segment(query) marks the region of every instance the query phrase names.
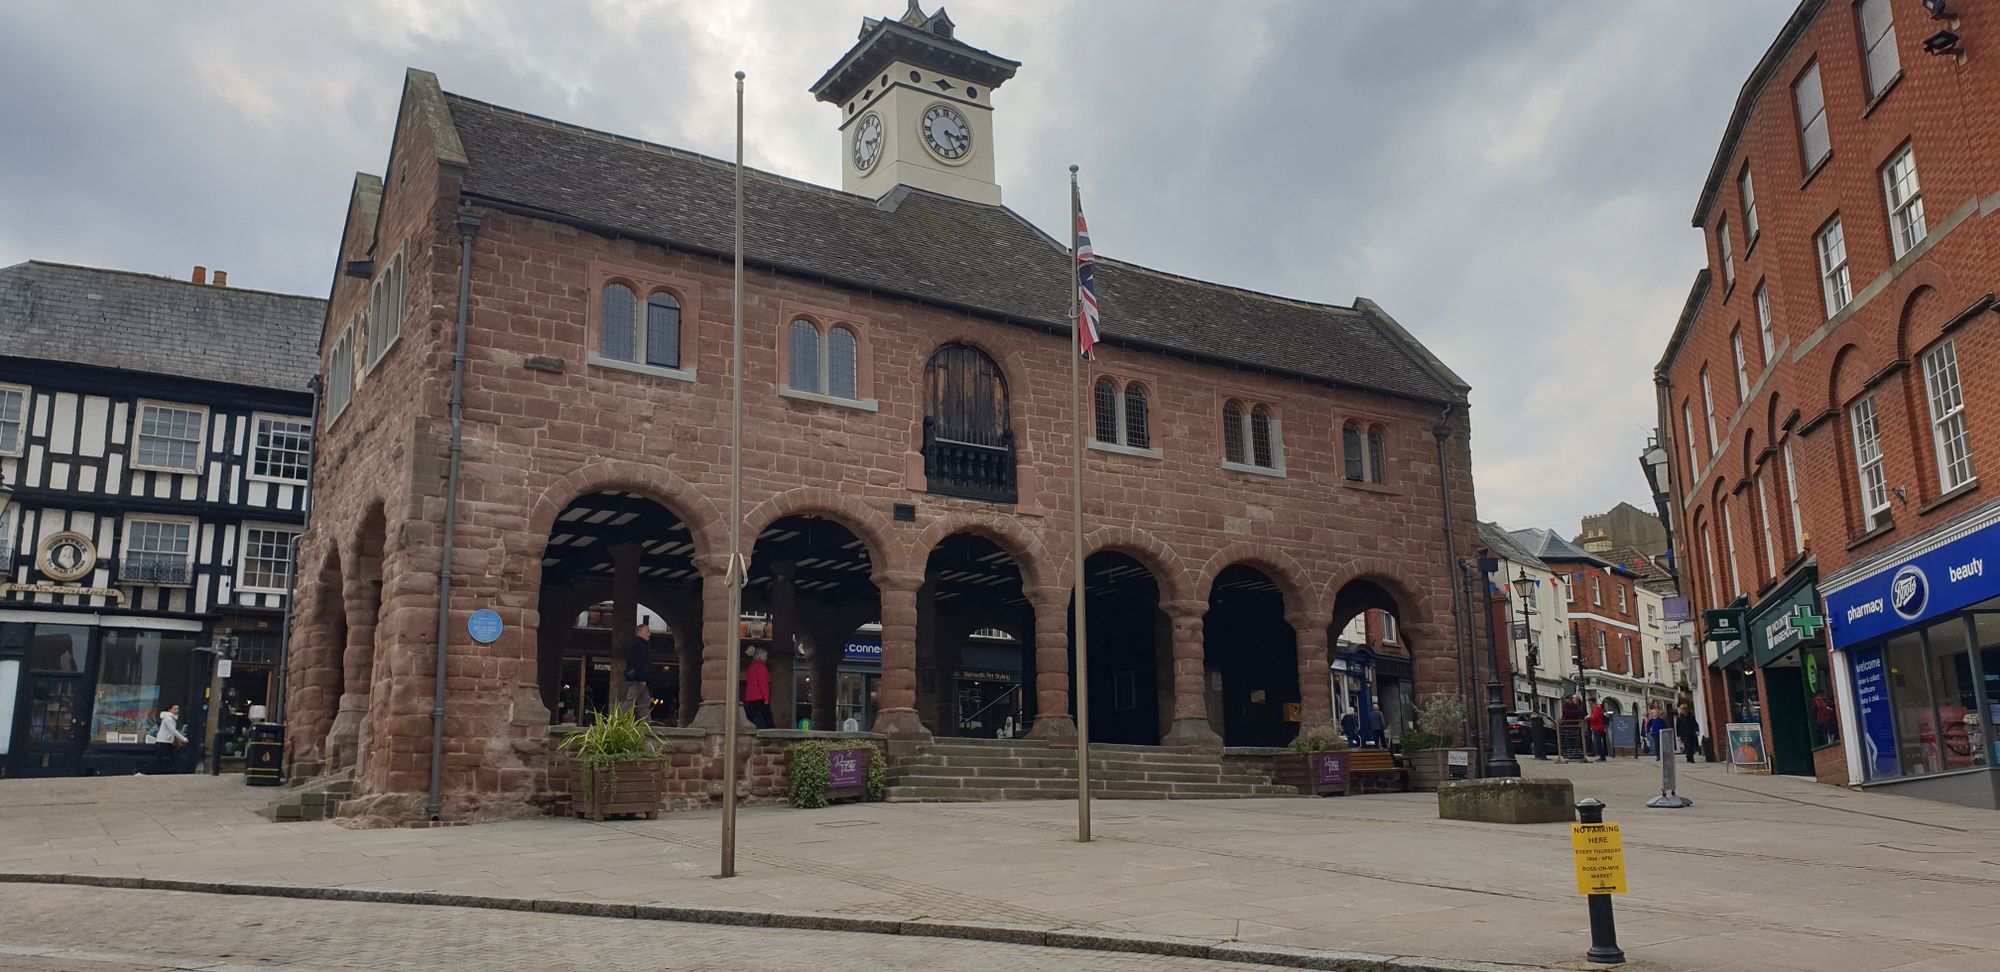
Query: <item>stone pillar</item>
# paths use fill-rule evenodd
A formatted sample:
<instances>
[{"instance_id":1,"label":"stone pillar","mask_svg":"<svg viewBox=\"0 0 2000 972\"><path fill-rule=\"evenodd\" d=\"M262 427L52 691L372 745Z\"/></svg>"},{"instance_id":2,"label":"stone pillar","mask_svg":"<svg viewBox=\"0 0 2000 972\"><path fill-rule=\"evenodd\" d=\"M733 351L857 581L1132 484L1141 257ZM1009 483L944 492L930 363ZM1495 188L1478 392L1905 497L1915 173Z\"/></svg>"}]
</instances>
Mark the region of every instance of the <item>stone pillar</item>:
<instances>
[{"instance_id":1,"label":"stone pillar","mask_svg":"<svg viewBox=\"0 0 2000 972\"><path fill-rule=\"evenodd\" d=\"M364 742L364 727L371 704L376 625L380 611L379 557L357 562L357 579L342 586L342 608L346 615L347 636L337 708L327 739L325 772L331 774L356 767Z\"/></svg>"},{"instance_id":2,"label":"stone pillar","mask_svg":"<svg viewBox=\"0 0 2000 972\"><path fill-rule=\"evenodd\" d=\"M736 718L740 731L754 732L755 728L744 715L739 703L730 709L729 701L736 698L736 687L727 684L727 653L729 649L730 625L740 624L740 617L731 617L730 592L726 583L728 556L717 554L698 557L696 561L702 584L701 694L699 707L689 725L713 733L721 733L725 727L724 718Z\"/></svg>"},{"instance_id":3,"label":"stone pillar","mask_svg":"<svg viewBox=\"0 0 2000 972\"><path fill-rule=\"evenodd\" d=\"M880 693L880 707L873 731L898 740L927 742L932 738L916 708L916 681L917 593L923 582L921 575L885 573L873 577L880 595L880 613L882 650Z\"/></svg>"},{"instance_id":4,"label":"stone pillar","mask_svg":"<svg viewBox=\"0 0 2000 972\"><path fill-rule=\"evenodd\" d=\"M1035 702L1035 717L1027 738L1056 742L1070 742L1076 739L1076 724L1070 710L1071 684L1069 668L1068 592L1060 588L1045 588L1030 594L1034 607L1032 642Z\"/></svg>"},{"instance_id":5,"label":"stone pillar","mask_svg":"<svg viewBox=\"0 0 2000 972\"><path fill-rule=\"evenodd\" d=\"M553 713L559 709L561 688L561 662L574 628L574 620L578 609L573 591L566 587L544 587L540 596L536 637L537 649L536 670L542 703ZM567 721L574 722L579 713L567 713Z\"/></svg>"},{"instance_id":6,"label":"stone pillar","mask_svg":"<svg viewBox=\"0 0 2000 972\"><path fill-rule=\"evenodd\" d=\"M938 644L938 621L935 601L937 584L928 577L916 592L915 665L917 673L917 690L915 706L918 712L927 719L927 724L937 726L949 736L949 729L937 720L938 704L942 694L943 677L939 669Z\"/></svg>"},{"instance_id":7,"label":"stone pillar","mask_svg":"<svg viewBox=\"0 0 2000 972\"><path fill-rule=\"evenodd\" d=\"M638 544L627 542L614 545L609 548L613 566L611 620L609 624L609 648L611 655L611 704L616 705L626 696L628 682L624 677L625 656L635 636L639 585L638 569L642 551ZM645 711L636 714L641 719L650 717L650 704Z\"/></svg>"},{"instance_id":8,"label":"stone pillar","mask_svg":"<svg viewBox=\"0 0 2000 972\"><path fill-rule=\"evenodd\" d=\"M1171 624L1171 666L1173 699L1171 727L1161 740L1161 745L1193 747L1212 750L1222 748L1222 739L1209 724L1207 717L1204 660L1204 633L1203 620L1208 608L1207 602L1198 600L1162 601L1161 608Z\"/></svg>"},{"instance_id":9,"label":"stone pillar","mask_svg":"<svg viewBox=\"0 0 2000 972\"><path fill-rule=\"evenodd\" d=\"M814 690L811 715L816 728L827 730L839 730L838 699L839 665L842 661L848 636L864 622L876 620L874 616L860 617L865 613L872 614L872 609L858 610L815 601L810 616L810 626L806 633L811 645Z\"/></svg>"},{"instance_id":10,"label":"stone pillar","mask_svg":"<svg viewBox=\"0 0 2000 972\"><path fill-rule=\"evenodd\" d=\"M1286 621L1294 629L1301 707L1301 732L1310 727L1333 724L1328 633L1328 626L1323 619L1300 612L1287 614Z\"/></svg>"},{"instance_id":11,"label":"stone pillar","mask_svg":"<svg viewBox=\"0 0 2000 972\"><path fill-rule=\"evenodd\" d=\"M797 724L794 709L795 693L796 634L798 630L795 585L796 564L790 560L772 564L773 573L769 598L772 621L771 633L773 645L769 658L771 703L774 728L791 729Z\"/></svg>"},{"instance_id":12,"label":"stone pillar","mask_svg":"<svg viewBox=\"0 0 2000 972\"><path fill-rule=\"evenodd\" d=\"M686 726L696 712L700 699L702 634L700 601L696 596L680 590L663 591L657 596L660 609L671 630L676 664L677 695L674 701L675 725Z\"/></svg>"}]
</instances>

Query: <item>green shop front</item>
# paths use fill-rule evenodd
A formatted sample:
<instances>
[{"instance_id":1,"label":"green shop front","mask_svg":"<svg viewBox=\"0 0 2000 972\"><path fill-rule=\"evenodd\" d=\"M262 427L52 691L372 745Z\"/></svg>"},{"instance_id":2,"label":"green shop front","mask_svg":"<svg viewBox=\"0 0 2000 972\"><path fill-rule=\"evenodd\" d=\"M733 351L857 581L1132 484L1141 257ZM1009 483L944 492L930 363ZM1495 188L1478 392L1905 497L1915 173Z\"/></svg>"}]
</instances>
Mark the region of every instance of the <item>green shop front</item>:
<instances>
[{"instance_id":1,"label":"green shop front","mask_svg":"<svg viewBox=\"0 0 2000 972\"><path fill-rule=\"evenodd\" d=\"M1732 704L1739 693L1754 698L1755 714L1736 722L1761 722L1772 773L1815 777L1845 783L1844 759L1839 728L1838 703L1815 570L1808 566L1786 580L1778 589L1748 610L1746 629L1748 651L1738 664L1748 663L1749 672L1737 676L1740 685L1731 685Z\"/></svg>"}]
</instances>

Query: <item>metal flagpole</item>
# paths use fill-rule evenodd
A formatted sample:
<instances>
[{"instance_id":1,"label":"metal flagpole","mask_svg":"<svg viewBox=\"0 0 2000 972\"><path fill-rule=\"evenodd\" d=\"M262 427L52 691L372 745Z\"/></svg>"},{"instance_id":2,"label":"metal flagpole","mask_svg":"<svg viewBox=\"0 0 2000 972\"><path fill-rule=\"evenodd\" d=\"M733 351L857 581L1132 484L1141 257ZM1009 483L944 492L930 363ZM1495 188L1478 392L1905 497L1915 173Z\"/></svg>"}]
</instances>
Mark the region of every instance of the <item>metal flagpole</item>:
<instances>
[{"instance_id":1,"label":"metal flagpole","mask_svg":"<svg viewBox=\"0 0 2000 972\"><path fill-rule=\"evenodd\" d=\"M1076 699L1078 807L1079 842L1089 842L1092 838L1090 816L1089 776L1089 694L1086 610L1086 581L1083 534L1082 489L1083 424L1080 367L1082 345L1080 329L1080 286L1078 264L1078 218L1080 210L1077 181L1078 166L1073 164L1070 169L1072 183L1071 246L1071 305L1072 345L1070 351L1072 406L1072 522L1074 577L1074 633L1076 648Z\"/></svg>"},{"instance_id":2,"label":"metal flagpole","mask_svg":"<svg viewBox=\"0 0 2000 972\"><path fill-rule=\"evenodd\" d=\"M743 208L744 164L744 72L736 71L736 156L734 198L734 272L732 296L732 347L731 486L728 540L728 566L724 582L728 588L725 679L723 828L719 878L735 876L736 807L738 722L741 718L738 700L738 684L740 661L741 597L745 573L741 554L742 488L743 254L744 226Z\"/></svg>"}]
</instances>

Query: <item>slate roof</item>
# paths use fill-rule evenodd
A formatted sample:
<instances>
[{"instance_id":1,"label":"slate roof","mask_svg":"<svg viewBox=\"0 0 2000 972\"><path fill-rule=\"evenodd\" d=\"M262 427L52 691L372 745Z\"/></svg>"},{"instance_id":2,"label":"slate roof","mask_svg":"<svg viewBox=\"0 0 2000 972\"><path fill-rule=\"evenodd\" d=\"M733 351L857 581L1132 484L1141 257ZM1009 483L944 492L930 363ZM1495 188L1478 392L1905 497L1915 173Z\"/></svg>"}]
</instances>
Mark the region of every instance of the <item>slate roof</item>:
<instances>
[{"instance_id":1,"label":"slate roof","mask_svg":"<svg viewBox=\"0 0 2000 972\"><path fill-rule=\"evenodd\" d=\"M1067 249L1010 210L903 188L875 200L750 169L745 188L747 262L838 284L999 318L1057 333L1067 331L1069 264ZM1462 403L1468 386L1369 301L1346 307L1293 300L1163 273L1099 256L1096 279L1106 341L1426 401ZM573 126L447 93L445 103L469 164L461 190L476 200L505 203L601 231L719 255L733 252L733 168L721 160Z\"/></svg>"},{"instance_id":2,"label":"slate roof","mask_svg":"<svg viewBox=\"0 0 2000 972\"><path fill-rule=\"evenodd\" d=\"M0 356L38 359L300 392L317 370L317 346L326 306L322 299L197 284L168 277L36 261L0 268Z\"/></svg>"},{"instance_id":3,"label":"slate roof","mask_svg":"<svg viewBox=\"0 0 2000 972\"><path fill-rule=\"evenodd\" d=\"M1582 562L1604 567L1614 567L1609 562L1569 542L1553 531L1546 529L1529 529L1518 531L1513 531L1511 535L1523 546L1545 562Z\"/></svg>"},{"instance_id":4,"label":"slate roof","mask_svg":"<svg viewBox=\"0 0 2000 972\"><path fill-rule=\"evenodd\" d=\"M1482 521L1478 524L1481 541L1495 554L1515 564L1545 570L1549 569L1547 564L1540 559L1529 545L1522 542L1521 537L1496 524Z\"/></svg>"}]
</instances>

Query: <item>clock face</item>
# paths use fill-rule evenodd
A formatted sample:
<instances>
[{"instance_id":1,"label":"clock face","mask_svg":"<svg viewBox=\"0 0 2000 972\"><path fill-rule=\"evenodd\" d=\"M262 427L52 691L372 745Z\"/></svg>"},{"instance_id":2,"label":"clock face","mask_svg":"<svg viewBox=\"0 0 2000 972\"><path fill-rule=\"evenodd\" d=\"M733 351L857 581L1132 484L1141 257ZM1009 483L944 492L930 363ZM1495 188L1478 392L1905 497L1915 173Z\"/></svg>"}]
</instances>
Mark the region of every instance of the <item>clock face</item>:
<instances>
[{"instance_id":1,"label":"clock face","mask_svg":"<svg viewBox=\"0 0 2000 972\"><path fill-rule=\"evenodd\" d=\"M972 147L972 135L969 124L962 113L948 104L935 104L924 111L920 119L920 129L925 144L933 154L948 162L956 162L967 158Z\"/></svg>"},{"instance_id":2,"label":"clock face","mask_svg":"<svg viewBox=\"0 0 2000 972\"><path fill-rule=\"evenodd\" d=\"M864 117L854 130L852 153L852 161L858 171L869 172L881 157L883 146L883 124L879 115L871 113Z\"/></svg>"}]
</instances>

